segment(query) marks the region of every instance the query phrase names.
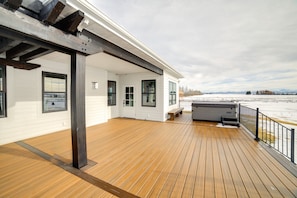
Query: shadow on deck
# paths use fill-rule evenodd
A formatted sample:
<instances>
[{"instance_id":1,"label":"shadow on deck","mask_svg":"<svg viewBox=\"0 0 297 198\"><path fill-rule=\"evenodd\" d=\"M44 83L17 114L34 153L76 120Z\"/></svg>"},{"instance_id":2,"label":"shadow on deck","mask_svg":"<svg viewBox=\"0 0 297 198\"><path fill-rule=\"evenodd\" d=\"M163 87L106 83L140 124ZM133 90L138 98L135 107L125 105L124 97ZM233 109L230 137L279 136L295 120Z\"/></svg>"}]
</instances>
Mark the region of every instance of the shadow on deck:
<instances>
[{"instance_id":1,"label":"shadow on deck","mask_svg":"<svg viewBox=\"0 0 297 198\"><path fill-rule=\"evenodd\" d=\"M297 179L282 166L245 132L239 128L218 127L217 123L192 121L190 113L185 113L173 121L159 122L125 119L113 119L106 123L87 128L87 144L89 165L81 170L71 168L71 140L70 131L63 131L10 144L0 146L0 197L33 197L48 196L53 197L57 196L64 197L110 197L115 196L138 197L297 197ZM40 152L37 156L32 148ZM26 149L24 145L29 145Z\"/></svg>"}]
</instances>

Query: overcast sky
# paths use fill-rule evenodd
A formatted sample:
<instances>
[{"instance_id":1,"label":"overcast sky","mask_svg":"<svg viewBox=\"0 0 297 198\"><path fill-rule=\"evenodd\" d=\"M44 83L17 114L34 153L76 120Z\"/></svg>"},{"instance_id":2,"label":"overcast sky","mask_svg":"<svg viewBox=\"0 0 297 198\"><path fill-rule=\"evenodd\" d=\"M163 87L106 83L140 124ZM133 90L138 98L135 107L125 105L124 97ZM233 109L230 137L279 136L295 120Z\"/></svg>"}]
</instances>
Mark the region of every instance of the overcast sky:
<instances>
[{"instance_id":1,"label":"overcast sky","mask_svg":"<svg viewBox=\"0 0 297 198\"><path fill-rule=\"evenodd\" d=\"M297 0L148 0L88 0L102 12L144 44L171 66L184 75L185 78L181 80L181 85L204 92L223 91L253 91L267 89L271 90L284 89L297 90Z\"/></svg>"}]
</instances>

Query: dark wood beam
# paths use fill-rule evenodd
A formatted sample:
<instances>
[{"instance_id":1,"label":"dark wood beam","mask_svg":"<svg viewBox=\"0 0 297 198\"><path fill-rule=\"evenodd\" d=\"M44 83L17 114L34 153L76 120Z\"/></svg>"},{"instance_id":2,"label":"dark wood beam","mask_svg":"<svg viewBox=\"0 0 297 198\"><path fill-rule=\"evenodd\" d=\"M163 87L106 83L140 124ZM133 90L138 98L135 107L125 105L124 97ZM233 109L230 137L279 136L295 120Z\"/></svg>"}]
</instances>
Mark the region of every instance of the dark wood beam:
<instances>
[{"instance_id":1,"label":"dark wood beam","mask_svg":"<svg viewBox=\"0 0 297 198\"><path fill-rule=\"evenodd\" d=\"M4 37L0 37L0 54L16 46L21 43L21 41L9 39Z\"/></svg>"},{"instance_id":2,"label":"dark wood beam","mask_svg":"<svg viewBox=\"0 0 297 198\"><path fill-rule=\"evenodd\" d=\"M50 53L54 51L52 50L43 48L39 48L35 50L24 55L20 56L20 60L23 61L27 61L35 59Z\"/></svg>"},{"instance_id":3,"label":"dark wood beam","mask_svg":"<svg viewBox=\"0 0 297 198\"><path fill-rule=\"evenodd\" d=\"M35 69L41 66L41 65L38 64L28 63L22 61L18 61L6 59L0 58L0 64L5 65L11 66L15 68L20 69L30 70Z\"/></svg>"},{"instance_id":4,"label":"dark wood beam","mask_svg":"<svg viewBox=\"0 0 297 198\"><path fill-rule=\"evenodd\" d=\"M38 18L46 24L52 25L55 24L58 17L61 13L65 7L66 3L65 0L52 0L45 6L44 6L40 12L40 17Z\"/></svg>"},{"instance_id":5,"label":"dark wood beam","mask_svg":"<svg viewBox=\"0 0 297 198\"><path fill-rule=\"evenodd\" d=\"M87 159L86 138L86 132L85 109L85 76L86 58L84 55L77 53L72 53L71 56L71 124L72 144L73 166L78 169L86 165L87 165Z\"/></svg>"},{"instance_id":6,"label":"dark wood beam","mask_svg":"<svg viewBox=\"0 0 297 198\"><path fill-rule=\"evenodd\" d=\"M156 66L131 53L116 45L112 43L85 30L83 30L82 35L86 36L86 37L90 38L95 45L100 46L104 52L111 55L126 61L134 64L143 68L151 71L160 75L163 75L163 70Z\"/></svg>"},{"instance_id":7,"label":"dark wood beam","mask_svg":"<svg viewBox=\"0 0 297 198\"><path fill-rule=\"evenodd\" d=\"M78 10L78 11L75 12L61 20L54 25L57 28L62 30L66 32L72 33L76 33L77 32L77 28L79 24L80 24L84 17L84 13Z\"/></svg>"},{"instance_id":8,"label":"dark wood beam","mask_svg":"<svg viewBox=\"0 0 297 198\"><path fill-rule=\"evenodd\" d=\"M77 51L86 54L94 54L102 51L101 50L100 47L94 44L91 39L85 38L80 38L71 34L67 34L64 32L52 26L47 26L39 22L40 21L19 12L12 12L0 6L0 35L14 40L19 40L26 41L26 43L35 44L45 48L52 49L61 52L70 54L72 52Z\"/></svg>"},{"instance_id":9,"label":"dark wood beam","mask_svg":"<svg viewBox=\"0 0 297 198\"><path fill-rule=\"evenodd\" d=\"M10 9L12 10L16 10L21 6L22 2L22 0L3 0L2 3Z\"/></svg>"},{"instance_id":10,"label":"dark wood beam","mask_svg":"<svg viewBox=\"0 0 297 198\"><path fill-rule=\"evenodd\" d=\"M33 51L39 48L37 47L39 46L34 46L30 44L24 43L20 43L20 44L7 51L6 52L6 58L8 59L12 59L23 55Z\"/></svg>"}]
</instances>

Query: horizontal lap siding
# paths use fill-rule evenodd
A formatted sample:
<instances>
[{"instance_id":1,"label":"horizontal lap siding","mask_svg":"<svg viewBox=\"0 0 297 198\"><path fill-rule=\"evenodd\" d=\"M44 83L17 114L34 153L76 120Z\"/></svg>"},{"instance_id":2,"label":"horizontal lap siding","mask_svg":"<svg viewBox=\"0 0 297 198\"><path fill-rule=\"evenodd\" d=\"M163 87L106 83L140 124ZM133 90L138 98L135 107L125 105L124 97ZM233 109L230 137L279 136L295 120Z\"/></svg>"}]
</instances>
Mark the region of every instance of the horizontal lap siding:
<instances>
[{"instance_id":1,"label":"horizontal lap siding","mask_svg":"<svg viewBox=\"0 0 297 198\"><path fill-rule=\"evenodd\" d=\"M178 79L175 78L168 74L165 74L164 77L164 109L165 115L164 113L165 118L163 119L167 120L168 118L168 112L173 109L178 108L180 106L179 103L179 84ZM172 105L169 106L169 82L173 82L176 83L176 104Z\"/></svg>"},{"instance_id":2,"label":"horizontal lap siding","mask_svg":"<svg viewBox=\"0 0 297 198\"><path fill-rule=\"evenodd\" d=\"M41 68L29 71L16 69L7 66L7 118L0 118L0 145L21 140L70 128L71 124L70 118L71 114L70 105L71 105L70 96L71 75L70 74L70 57L67 55L58 54L57 60L64 59L64 64L57 62L48 60L44 58L34 60L34 63L41 64ZM86 125L89 126L99 124L107 121L108 114L107 110L107 72L101 69L87 66L86 71ZM67 74L67 110L65 111L46 113L42 113L42 71L65 74ZM92 87L92 82L98 82L99 88L94 90Z\"/></svg>"},{"instance_id":3,"label":"horizontal lap siding","mask_svg":"<svg viewBox=\"0 0 297 198\"><path fill-rule=\"evenodd\" d=\"M86 126L90 126L105 122L107 121L107 72L104 70L98 68L92 67L87 67L86 70ZM92 86L92 82L98 82L98 89L94 89Z\"/></svg>"},{"instance_id":4,"label":"horizontal lap siding","mask_svg":"<svg viewBox=\"0 0 297 198\"><path fill-rule=\"evenodd\" d=\"M137 119L148 120L159 121L163 121L163 99L164 101L163 94L163 76L162 76L149 72L147 73L141 73L125 75L121 75L120 80L121 84L120 89L121 94L120 97L120 101L124 101L124 86L134 86L135 88L135 95L134 93L135 101L135 118ZM156 80L156 107L148 107L142 106L142 84L141 86L142 80ZM121 108L123 108L122 105ZM120 115L123 116L123 114Z\"/></svg>"},{"instance_id":5,"label":"horizontal lap siding","mask_svg":"<svg viewBox=\"0 0 297 198\"><path fill-rule=\"evenodd\" d=\"M37 69L28 71L24 70L14 69L11 67L7 67L7 118L0 118L0 145L28 138L50 133L56 131L66 129L70 127L70 73L70 69L69 65L47 60L38 59L33 62L43 65L42 67ZM68 99L67 103L68 107L67 111L47 113L42 113L42 71L53 72L58 73L67 74L68 94ZM69 59L69 63L70 65L70 57Z\"/></svg>"},{"instance_id":6,"label":"horizontal lap siding","mask_svg":"<svg viewBox=\"0 0 297 198\"><path fill-rule=\"evenodd\" d=\"M101 123L107 122L107 109L106 104L107 98L104 96L86 96L86 126L92 126Z\"/></svg>"}]
</instances>

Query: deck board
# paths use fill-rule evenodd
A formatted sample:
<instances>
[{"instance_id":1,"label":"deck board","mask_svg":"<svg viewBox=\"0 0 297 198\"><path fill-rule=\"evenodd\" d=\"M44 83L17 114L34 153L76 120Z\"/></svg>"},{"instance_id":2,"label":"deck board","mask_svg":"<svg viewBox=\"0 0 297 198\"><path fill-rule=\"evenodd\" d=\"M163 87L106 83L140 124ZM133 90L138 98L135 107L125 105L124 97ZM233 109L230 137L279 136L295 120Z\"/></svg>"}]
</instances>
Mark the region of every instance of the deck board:
<instances>
[{"instance_id":1,"label":"deck board","mask_svg":"<svg viewBox=\"0 0 297 198\"><path fill-rule=\"evenodd\" d=\"M190 113L184 113L173 121L161 122L155 122L127 119L113 119L106 123L87 128L87 147L88 159L96 163L92 166L82 169L84 173L104 181L120 189L140 197L297 197L297 179L281 165L242 129L238 128L218 128L214 122L192 122ZM14 143L0 146L0 197L38 197L42 196L75 197L115 197L111 193L80 178L29 151L17 144ZM71 131L66 130L23 141L53 157L63 161L67 164L71 164Z\"/></svg>"}]
</instances>

